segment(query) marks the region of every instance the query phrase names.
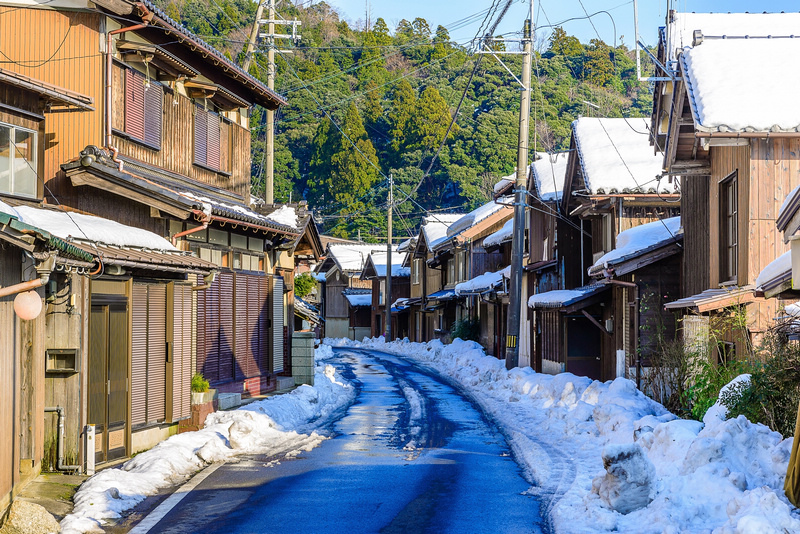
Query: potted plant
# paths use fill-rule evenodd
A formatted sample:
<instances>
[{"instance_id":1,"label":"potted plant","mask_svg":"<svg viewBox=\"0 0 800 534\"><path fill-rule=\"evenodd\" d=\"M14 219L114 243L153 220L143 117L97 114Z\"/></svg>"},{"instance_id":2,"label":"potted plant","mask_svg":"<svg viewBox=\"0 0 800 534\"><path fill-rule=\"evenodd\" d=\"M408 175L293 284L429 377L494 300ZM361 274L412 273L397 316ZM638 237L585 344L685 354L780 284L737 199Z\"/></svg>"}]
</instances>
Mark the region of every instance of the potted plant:
<instances>
[{"instance_id":1,"label":"potted plant","mask_svg":"<svg viewBox=\"0 0 800 534\"><path fill-rule=\"evenodd\" d=\"M206 403L212 401L216 390L210 389L208 380L205 379L202 374L197 373L193 375L191 383L191 402L193 405Z\"/></svg>"}]
</instances>

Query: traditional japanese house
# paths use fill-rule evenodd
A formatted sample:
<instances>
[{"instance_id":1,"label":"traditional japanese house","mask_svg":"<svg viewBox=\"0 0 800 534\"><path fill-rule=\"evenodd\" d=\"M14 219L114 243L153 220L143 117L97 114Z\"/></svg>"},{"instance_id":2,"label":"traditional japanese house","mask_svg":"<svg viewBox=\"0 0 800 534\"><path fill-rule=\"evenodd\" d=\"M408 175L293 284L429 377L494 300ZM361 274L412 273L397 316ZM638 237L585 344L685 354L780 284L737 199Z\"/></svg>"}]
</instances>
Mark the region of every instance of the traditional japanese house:
<instances>
[{"instance_id":1,"label":"traditional japanese house","mask_svg":"<svg viewBox=\"0 0 800 534\"><path fill-rule=\"evenodd\" d=\"M657 151L663 151L663 167L668 175L680 178L684 234L684 256L681 298L666 307L687 312L684 336L690 344L693 337L703 337L713 317L726 314L725 307L745 305L749 333L744 336L755 338L771 324L776 312L776 299L753 298L752 289L758 275L775 259L789 249L775 224L784 197L799 184L800 135L797 117L798 100L791 93L786 61L800 45L795 28L800 24L799 13L759 14L706 14L670 12L667 26L661 30L657 58L668 71L658 74L670 80L656 82L652 120L653 141ZM738 337L719 344L717 354L720 359L732 357L748 340ZM732 66L749 65L744 79Z\"/></svg>"},{"instance_id":2,"label":"traditional japanese house","mask_svg":"<svg viewBox=\"0 0 800 534\"><path fill-rule=\"evenodd\" d=\"M330 243L327 248L325 259L318 268L318 272L325 274L324 312L326 337L360 339L371 334L371 320L369 309L371 302L372 282L359 278L368 257L373 252L385 251L385 245L356 243ZM357 305L353 305L344 294L345 290L350 294L358 295L369 294L368 302L364 303L364 297L355 298ZM356 315L351 315L351 307L353 312L366 305L366 310L360 309ZM358 289L362 291L351 292L350 289Z\"/></svg>"},{"instance_id":3,"label":"traditional japanese house","mask_svg":"<svg viewBox=\"0 0 800 534\"><path fill-rule=\"evenodd\" d=\"M411 281L410 298L408 302L411 323L410 340L418 342L426 342L435 338L435 330L439 327L437 312L443 303L456 297L455 292L444 290L442 268L434 265L434 245L447 238L447 231L450 225L463 216L463 214L436 214L423 217L418 236L409 246L410 277Z\"/></svg>"},{"instance_id":4,"label":"traditional japanese house","mask_svg":"<svg viewBox=\"0 0 800 534\"><path fill-rule=\"evenodd\" d=\"M603 303L601 321L589 320L601 334L601 360L604 364L603 377L624 377L634 380L641 387L643 373L647 373L653 353L664 348L666 344L676 339L678 322L674 313L664 308L665 304L675 299L679 293L683 235L679 216L630 228L617 236L615 249L599 258L588 270L589 277L612 286L604 295L608 298ZM667 392L653 391L657 395Z\"/></svg>"},{"instance_id":5,"label":"traditional japanese house","mask_svg":"<svg viewBox=\"0 0 800 534\"><path fill-rule=\"evenodd\" d=\"M23 202L61 205L147 231L166 239L182 252L194 251L200 258L169 251L165 260L106 246L101 278L90 283L89 346L93 358L109 359L111 353L125 355L124 373L109 391L105 375L89 373L78 408L88 412L85 422L98 425L98 462L151 446L174 430L181 416L169 412L161 378L171 351L188 350L196 366L221 391L241 396L273 389L284 366L289 306L284 283L288 247L302 234L294 209L271 206L264 215L250 209L250 151L249 108L254 105L274 109L286 101L149 2L61 2L34 4L9 0L0 21L0 49L13 60L6 66L18 78L36 76L50 95L52 108L80 109L73 113L50 113L46 122L14 141L21 147L35 147L40 180L22 173L9 192ZM108 346L109 340L126 339L127 346ZM169 346L169 338L180 334L186 338ZM190 284L207 289L192 293ZM59 92L70 99L56 102ZM216 265L216 277L207 267Z\"/></svg>"},{"instance_id":6,"label":"traditional japanese house","mask_svg":"<svg viewBox=\"0 0 800 534\"><path fill-rule=\"evenodd\" d=\"M542 361L532 357L541 331L535 320L537 315L527 307L527 296L561 288L561 278L557 258L557 227L560 221L568 221L568 214L561 213L561 203L567 166L569 159L569 151L555 153L537 153L535 160L532 164L528 183L529 201L526 241L527 257L525 261L526 283L522 285L526 292L521 300L525 308L521 313L522 323L520 328L519 353L519 362L521 366L530 365L540 372L542 367L535 367ZM484 243L499 240L501 244L511 240L511 227L507 233L487 239Z\"/></svg>"},{"instance_id":7,"label":"traditional japanese house","mask_svg":"<svg viewBox=\"0 0 800 534\"><path fill-rule=\"evenodd\" d=\"M598 259L615 248L617 235L630 228L677 214L679 197L665 178L661 180L661 157L652 153L645 119L611 119L581 118L573 123L573 132L556 229L556 256L560 289L536 293L529 297L529 306L535 311L534 352L534 367L550 373L566 371L603 380L616 377L616 354L606 346L608 341L597 326L604 319L608 285L591 283L586 269Z\"/></svg>"},{"instance_id":8,"label":"traditional japanese house","mask_svg":"<svg viewBox=\"0 0 800 534\"><path fill-rule=\"evenodd\" d=\"M433 244L433 256L428 262L429 267L441 269L441 291L443 295L436 313L436 335L442 339L450 339L450 331L456 322L471 317L489 329L481 335L490 353L504 358L505 325L507 314L507 296L501 296L499 302L491 305L472 294L469 299L454 293L456 285L489 272L495 272L508 265L509 259L493 252L487 252L483 245L483 239L501 228L508 219L512 217L511 197L504 197L482 205L454 222L448 227L446 237ZM428 299L435 299L435 294L428 293Z\"/></svg>"},{"instance_id":9,"label":"traditional japanese house","mask_svg":"<svg viewBox=\"0 0 800 534\"><path fill-rule=\"evenodd\" d=\"M391 306L400 298L410 298L410 268L403 266L406 254L398 252L396 247L392 255L391 280L391 295L387 295L386 290L388 267L388 252L372 252L368 258L361 274L361 280L371 280L372 284L371 319L371 337L377 337L385 333L386 307L387 303ZM392 316L392 335L394 339L399 332L397 323L399 319L397 316ZM408 314L405 313L405 330L408 331Z\"/></svg>"}]
</instances>

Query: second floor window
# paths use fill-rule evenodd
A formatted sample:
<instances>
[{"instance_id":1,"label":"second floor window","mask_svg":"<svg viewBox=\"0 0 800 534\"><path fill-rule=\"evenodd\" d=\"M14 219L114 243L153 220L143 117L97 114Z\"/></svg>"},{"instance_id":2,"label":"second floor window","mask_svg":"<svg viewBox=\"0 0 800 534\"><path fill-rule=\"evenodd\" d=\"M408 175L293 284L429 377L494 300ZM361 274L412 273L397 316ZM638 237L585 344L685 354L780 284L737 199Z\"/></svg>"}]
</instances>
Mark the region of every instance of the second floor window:
<instances>
[{"instance_id":1,"label":"second floor window","mask_svg":"<svg viewBox=\"0 0 800 534\"><path fill-rule=\"evenodd\" d=\"M157 150L161 149L163 106L163 87L157 82L151 81L141 73L129 68L121 70L120 80L125 89L117 94L123 99L115 103L115 114L114 127L129 137L150 147Z\"/></svg>"},{"instance_id":2,"label":"second floor window","mask_svg":"<svg viewBox=\"0 0 800 534\"><path fill-rule=\"evenodd\" d=\"M201 106L195 106L194 129L194 163L210 169L217 170L221 170L221 137L220 118L218 114Z\"/></svg>"},{"instance_id":3,"label":"second floor window","mask_svg":"<svg viewBox=\"0 0 800 534\"><path fill-rule=\"evenodd\" d=\"M723 282L736 281L738 273L738 189L737 172L734 172L720 182L720 267L720 280Z\"/></svg>"},{"instance_id":4,"label":"second floor window","mask_svg":"<svg viewBox=\"0 0 800 534\"><path fill-rule=\"evenodd\" d=\"M10 125L0 124L0 193L29 197L37 197L38 186L37 175L37 134L32 131Z\"/></svg>"},{"instance_id":5,"label":"second floor window","mask_svg":"<svg viewBox=\"0 0 800 534\"><path fill-rule=\"evenodd\" d=\"M420 284L421 276L421 267L422 263L421 259L417 258L413 259L412 270L412 284Z\"/></svg>"}]
</instances>

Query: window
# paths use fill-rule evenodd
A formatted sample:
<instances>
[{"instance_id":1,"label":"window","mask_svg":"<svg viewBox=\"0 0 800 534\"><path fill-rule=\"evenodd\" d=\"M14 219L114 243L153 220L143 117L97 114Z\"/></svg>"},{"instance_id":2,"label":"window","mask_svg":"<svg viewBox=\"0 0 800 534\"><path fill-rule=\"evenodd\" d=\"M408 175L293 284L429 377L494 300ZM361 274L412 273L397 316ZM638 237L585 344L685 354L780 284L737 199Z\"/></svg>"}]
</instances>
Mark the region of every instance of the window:
<instances>
[{"instance_id":1,"label":"window","mask_svg":"<svg viewBox=\"0 0 800 534\"><path fill-rule=\"evenodd\" d=\"M720 181L720 278L722 282L736 281L738 272L738 194L737 171Z\"/></svg>"},{"instance_id":2,"label":"window","mask_svg":"<svg viewBox=\"0 0 800 534\"><path fill-rule=\"evenodd\" d=\"M458 281L464 281L468 279L467 272L467 250L462 250L458 252Z\"/></svg>"},{"instance_id":3,"label":"window","mask_svg":"<svg viewBox=\"0 0 800 534\"><path fill-rule=\"evenodd\" d=\"M124 84L124 116L122 121L116 121L115 127L122 130L126 136L157 150L161 148L163 105L163 90L161 84L150 80L141 73L132 69L125 69L122 79Z\"/></svg>"},{"instance_id":4,"label":"window","mask_svg":"<svg viewBox=\"0 0 800 534\"><path fill-rule=\"evenodd\" d=\"M220 118L218 114L198 105L195 107L194 126L194 163L208 168L214 170L220 170L221 166L220 149L221 145L220 126Z\"/></svg>"},{"instance_id":5,"label":"window","mask_svg":"<svg viewBox=\"0 0 800 534\"><path fill-rule=\"evenodd\" d=\"M420 283L421 273L421 259L417 258L413 259L412 270L412 283L417 285Z\"/></svg>"},{"instance_id":6,"label":"window","mask_svg":"<svg viewBox=\"0 0 800 534\"><path fill-rule=\"evenodd\" d=\"M37 134L32 131L10 125L0 124L0 193L31 197L37 197Z\"/></svg>"},{"instance_id":7,"label":"window","mask_svg":"<svg viewBox=\"0 0 800 534\"><path fill-rule=\"evenodd\" d=\"M447 283L449 284L455 282L455 262L456 262L455 258L452 258L447 261Z\"/></svg>"}]
</instances>

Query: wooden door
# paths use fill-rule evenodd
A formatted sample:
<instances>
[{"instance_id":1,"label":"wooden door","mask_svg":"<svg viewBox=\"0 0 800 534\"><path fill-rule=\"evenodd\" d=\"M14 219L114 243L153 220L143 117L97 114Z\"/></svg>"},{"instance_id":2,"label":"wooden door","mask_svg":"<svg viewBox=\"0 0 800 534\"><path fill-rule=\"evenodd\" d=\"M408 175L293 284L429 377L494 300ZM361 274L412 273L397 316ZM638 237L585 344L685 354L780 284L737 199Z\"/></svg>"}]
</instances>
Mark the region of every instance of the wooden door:
<instances>
[{"instance_id":1,"label":"wooden door","mask_svg":"<svg viewBox=\"0 0 800 534\"><path fill-rule=\"evenodd\" d=\"M90 320L88 395L88 422L95 425L96 437L95 461L99 464L114 459L127 456L128 410L128 322L126 301L105 301L93 297Z\"/></svg>"},{"instance_id":2,"label":"wooden door","mask_svg":"<svg viewBox=\"0 0 800 534\"><path fill-rule=\"evenodd\" d=\"M579 376L586 376L595 380L601 380L601 362L602 342L600 330L584 316L566 316L566 323L566 371Z\"/></svg>"}]
</instances>

